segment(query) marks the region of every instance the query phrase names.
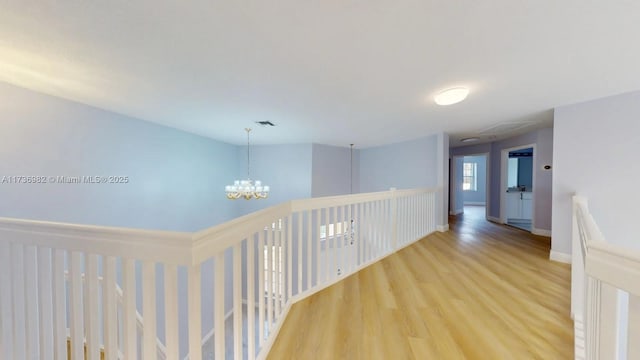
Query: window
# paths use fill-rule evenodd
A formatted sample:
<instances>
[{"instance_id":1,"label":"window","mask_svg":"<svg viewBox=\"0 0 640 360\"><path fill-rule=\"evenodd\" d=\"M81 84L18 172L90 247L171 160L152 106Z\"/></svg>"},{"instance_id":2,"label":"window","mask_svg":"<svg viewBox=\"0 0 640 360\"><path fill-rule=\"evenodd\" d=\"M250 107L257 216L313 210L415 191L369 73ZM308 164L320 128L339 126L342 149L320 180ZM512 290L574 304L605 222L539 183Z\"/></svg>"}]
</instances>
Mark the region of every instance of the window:
<instances>
[{"instance_id":1,"label":"window","mask_svg":"<svg viewBox=\"0 0 640 360\"><path fill-rule=\"evenodd\" d=\"M477 191L477 163L473 162L464 162L463 165L463 190L468 191Z\"/></svg>"}]
</instances>

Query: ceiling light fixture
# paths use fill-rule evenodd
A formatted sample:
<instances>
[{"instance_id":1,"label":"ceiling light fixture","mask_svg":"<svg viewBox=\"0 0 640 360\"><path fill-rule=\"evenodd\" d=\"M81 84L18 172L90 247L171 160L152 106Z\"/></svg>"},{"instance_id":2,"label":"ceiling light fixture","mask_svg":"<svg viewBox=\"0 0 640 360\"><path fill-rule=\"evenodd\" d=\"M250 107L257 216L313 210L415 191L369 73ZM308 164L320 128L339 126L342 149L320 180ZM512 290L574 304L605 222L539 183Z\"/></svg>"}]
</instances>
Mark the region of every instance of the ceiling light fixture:
<instances>
[{"instance_id":1,"label":"ceiling light fixture","mask_svg":"<svg viewBox=\"0 0 640 360\"><path fill-rule=\"evenodd\" d=\"M436 104L444 106L454 104L462 101L466 98L469 93L469 89L465 87L456 87L452 88L446 89L438 93L434 98Z\"/></svg>"},{"instance_id":2,"label":"ceiling light fixture","mask_svg":"<svg viewBox=\"0 0 640 360\"><path fill-rule=\"evenodd\" d=\"M232 199L234 200L242 197L248 200L253 198L258 199L263 199L268 197L269 191L269 186L262 185L261 181L257 180L254 182L250 178L250 148L249 135L252 128L245 128L247 135L247 180L235 180L233 185L227 185L225 188L226 195L228 199Z\"/></svg>"}]
</instances>

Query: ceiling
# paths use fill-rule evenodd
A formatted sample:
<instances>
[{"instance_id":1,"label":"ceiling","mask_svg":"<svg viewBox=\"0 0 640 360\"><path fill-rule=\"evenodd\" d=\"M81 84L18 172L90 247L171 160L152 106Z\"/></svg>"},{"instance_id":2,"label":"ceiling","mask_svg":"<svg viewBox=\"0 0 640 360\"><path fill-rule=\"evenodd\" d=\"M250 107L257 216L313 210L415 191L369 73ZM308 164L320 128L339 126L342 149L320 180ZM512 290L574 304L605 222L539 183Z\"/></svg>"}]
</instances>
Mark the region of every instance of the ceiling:
<instances>
[{"instance_id":1,"label":"ceiling","mask_svg":"<svg viewBox=\"0 0 640 360\"><path fill-rule=\"evenodd\" d=\"M481 141L490 141L551 124L553 107L640 89L640 2L631 0L449 1L422 0L324 1L192 1L136 0L93 1L11 0L0 4L0 81L240 145L246 140L244 127L256 127L255 121L271 120L277 127L255 129L251 142L266 144L314 142L346 146L366 147L407 140L442 131L451 133L451 145L459 145L459 138L480 135ZM439 89L459 85L472 89L467 101L447 107L436 106L432 97Z\"/></svg>"}]
</instances>

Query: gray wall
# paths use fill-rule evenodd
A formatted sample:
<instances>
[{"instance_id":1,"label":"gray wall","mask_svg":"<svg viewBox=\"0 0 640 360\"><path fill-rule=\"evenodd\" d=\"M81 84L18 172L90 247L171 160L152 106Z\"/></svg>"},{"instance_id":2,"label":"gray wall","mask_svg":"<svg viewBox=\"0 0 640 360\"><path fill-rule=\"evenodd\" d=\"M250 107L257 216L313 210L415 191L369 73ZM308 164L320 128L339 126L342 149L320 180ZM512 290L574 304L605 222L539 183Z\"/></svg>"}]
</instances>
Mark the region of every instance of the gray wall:
<instances>
[{"instance_id":1,"label":"gray wall","mask_svg":"<svg viewBox=\"0 0 640 360\"><path fill-rule=\"evenodd\" d=\"M464 199L464 203L486 203L486 189L487 167L486 156L464 156L464 162L475 162L477 165L477 191L464 191L463 194Z\"/></svg>"},{"instance_id":2,"label":"gray wall","mask_svg":"<svg viewBox=\"0 0 640 360\"><path fill-rule=\"evenodd\" d=\"M316 197L340 195L349 194L351 190L351 149L348 147L341 147L317 144L313 144L312 153L312 167L311 196ZM353 153L353 193L359 193L359 150L354 148Z\"/></svg>"},{"instance_id":3,"label":"gray wall","mask_svg":"<svg viewBox=\"0 0 640 360\"><path fill-rule=\"evenodd\" d=\"M634 187L640 175L640 168L637 164L638 134L640 130L640 91L625 94L555 109L554 161L555 165L553 184L553 229L552 250L567 254L571 254L571 214L572 210L571 197L574 192L588 198L590 210L606 241L628 247L640 248L636 227L638 210L634 209L640 201L640 192Z\"/></svg>"},{"instance_id":4,"label":"gray wall","mask_svg":"<svg viewBox=\"0 0 640 360\"><path fill-rule=\"evenodd\" d=\"M403 189L426 187L434 187L438 185L438 149L437 134L415 140L383 146L361 149L359 169L360 177L360 192L385 191L392 187Z\"/></svg>"},{"instance_id":5,"label":"gray wall","mask_svg":"<svg viewBox=\"0 0 640 360\"><path fill-rule=\"evenodd\" d=\"M255 200L248 201L243 199L236 200L238 207L238 215L243 215L253 212L294 199L302 199L311 197L312 169L312 144L294 144L292 145L273 145L251 146L251 178L263 181L263 185L269 185L271 193L267 199ZM246 161L247 151L246 146L237 147L236 155L237 160L241 165L241 170L230 177L228 182L238 179L246 179Z\"/></svg>"}]
</instances>

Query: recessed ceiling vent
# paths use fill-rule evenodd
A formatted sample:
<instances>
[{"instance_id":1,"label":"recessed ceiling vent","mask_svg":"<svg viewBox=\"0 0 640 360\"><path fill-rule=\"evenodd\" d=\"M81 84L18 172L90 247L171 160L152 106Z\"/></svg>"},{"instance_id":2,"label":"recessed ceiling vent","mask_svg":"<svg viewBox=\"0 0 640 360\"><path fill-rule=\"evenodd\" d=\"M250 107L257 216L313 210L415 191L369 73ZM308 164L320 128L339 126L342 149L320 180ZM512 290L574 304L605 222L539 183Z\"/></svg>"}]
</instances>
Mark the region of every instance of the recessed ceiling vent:
<instances>
[{"instance_id":1,"label":"recessed ceiling vent","mask_svg":"<svg viewBox=\"0 0 640 360\"><path fill-rule=\"evenodd\" d=\"M275 124L269 121L256 121L256 124L258 124L265 127L274 127L275 125Z\"/></svg>"}]
</instances>

